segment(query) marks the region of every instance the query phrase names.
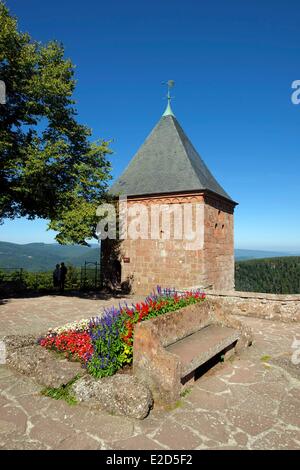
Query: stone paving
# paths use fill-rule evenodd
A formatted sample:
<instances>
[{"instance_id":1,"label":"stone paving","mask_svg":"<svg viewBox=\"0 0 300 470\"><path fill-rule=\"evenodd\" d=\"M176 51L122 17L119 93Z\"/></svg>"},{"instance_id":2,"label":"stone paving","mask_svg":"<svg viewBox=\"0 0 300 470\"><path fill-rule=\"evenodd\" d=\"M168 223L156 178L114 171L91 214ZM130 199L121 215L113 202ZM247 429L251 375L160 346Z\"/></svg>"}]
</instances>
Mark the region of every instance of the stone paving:
<instances>
[{"instance_id":1,"label":"stone paving","mask_svg":"<svg viewBox=\"0 0 300 470\"><path fill-rule=\"evenodd\" d=\"M0 449L149 449L153 450L172 449L300 449L300 365L292 364L291 357L294 351L291 347L294 337L300 338L300 324L287 324L247 317L238 317L254 329L254 344L239 357L217 366L195 382L193 389L183 397L173 410L153 410L145 420L139 421L88 409L78 405L71 406L64 402L40 396L40 388L31 379L21 375L4 365L0 366ZM11 299L0 306L0 334L38 332L61 323L93 315L104 305L115 303L115 299L88 299L56 296L27 299Z\"/></svg>"},{"instance_id":2,"label":"stone paving","mask_svg":"<svg viewBox=\"0 0 300 470\"><path fill-rule=\"evenodd\" d=\"M123 300L134 301L129 297L114 298L109 296L89 296L54 295L48 295L46 296L9 299L0 299L0 336L14 334L22 334L27 333L38 334L46 331L51 327L62 325L68 322L85 318L89 318L102 312L103 308L110 305L115 305Z\"/></svg>"}]
</instances>

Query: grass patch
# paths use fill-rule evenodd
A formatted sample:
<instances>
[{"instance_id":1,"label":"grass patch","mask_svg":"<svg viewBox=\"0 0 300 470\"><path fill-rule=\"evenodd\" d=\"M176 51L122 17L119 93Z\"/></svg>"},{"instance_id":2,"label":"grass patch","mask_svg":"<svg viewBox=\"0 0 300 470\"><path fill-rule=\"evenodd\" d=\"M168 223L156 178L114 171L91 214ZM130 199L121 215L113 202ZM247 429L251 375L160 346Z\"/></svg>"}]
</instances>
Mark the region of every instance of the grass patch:
<instances>
[{"instance_id":1,"label":"grass patch","mask_svg":"<svg viewBox=\"0 0 300 470\"><path fill-rule=\"evenodd\" d=\"M182 391L184 392L181 392L180 396L184 398L185 397L191 393L192 389L190 388L186 388L186 389Z\"/></svg>"},{"instance_id":2,"label":"grass patch","mask_svg":"<svg viewBox=\"0 0 300 470\"><path fill-rule=\"evenodd\" d=\"M268 362L271 358L271 356L269 355L264 355L259 359L263 362Z\"/></svg>"},{"instance_id":3,"label":"grass patch","mask_svg":"<svg viewBox=\"0 0 300 470\"><path fill-rule=\"evenodd\" d=\"M54 399L59 400L61 399L66 401L69 405L74 405L78 403L76 399L72 394L70 390L72 385L74 384L77 379L81 376L77 375L70 381L68 383L57 388L47 387L43 388L40 393L44 396L46 396Z\"/></svg>"}]
</instances>

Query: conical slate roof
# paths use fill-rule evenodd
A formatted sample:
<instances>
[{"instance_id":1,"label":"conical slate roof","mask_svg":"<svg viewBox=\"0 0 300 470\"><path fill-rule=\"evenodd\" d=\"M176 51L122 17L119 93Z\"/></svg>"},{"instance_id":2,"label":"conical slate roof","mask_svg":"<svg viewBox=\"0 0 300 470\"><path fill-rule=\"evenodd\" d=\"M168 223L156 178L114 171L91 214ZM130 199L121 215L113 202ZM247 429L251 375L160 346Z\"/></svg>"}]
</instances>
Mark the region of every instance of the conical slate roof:
<instances>
[{"instance_id":1,"label":"conical slate roof","mask_svg":"<svg viewBox=\"0 0 300 470\"><path fill-rule=\"evenodd\" d=\"M110 193L114 195L139 196L157 194L175 193L202 190L207 190L217 194L233 202L230 197L219 184L215 179L189 140L175 117L171 113L163 116L133 158L123 173L110 189Z\"/></svg>"}]
</instances>

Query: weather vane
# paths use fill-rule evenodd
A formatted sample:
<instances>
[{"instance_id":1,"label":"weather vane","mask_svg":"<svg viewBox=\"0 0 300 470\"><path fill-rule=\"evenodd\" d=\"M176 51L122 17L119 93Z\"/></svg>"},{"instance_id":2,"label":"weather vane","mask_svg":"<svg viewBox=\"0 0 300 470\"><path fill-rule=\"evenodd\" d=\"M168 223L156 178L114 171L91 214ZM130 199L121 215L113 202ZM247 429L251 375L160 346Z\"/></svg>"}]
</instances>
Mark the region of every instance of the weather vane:
<instances>
[{"instance_id":1,"label":"weather vane","mask_svg":"<svg viewBox=\"0 0 300 470\"><path fill-rule=\"evenodd\" d=\"M165 111L163 115L163 116L167 116L170 115L175 117L172 111L171 106L171 100L172 98L170 92L171 88L173 88L175 84L175 81L173 80L168 80L167 82L163 82L164 85L167 85L167 89L168 89L167 93L167 97L168 103Z\"/></svg>"}]
</instances>

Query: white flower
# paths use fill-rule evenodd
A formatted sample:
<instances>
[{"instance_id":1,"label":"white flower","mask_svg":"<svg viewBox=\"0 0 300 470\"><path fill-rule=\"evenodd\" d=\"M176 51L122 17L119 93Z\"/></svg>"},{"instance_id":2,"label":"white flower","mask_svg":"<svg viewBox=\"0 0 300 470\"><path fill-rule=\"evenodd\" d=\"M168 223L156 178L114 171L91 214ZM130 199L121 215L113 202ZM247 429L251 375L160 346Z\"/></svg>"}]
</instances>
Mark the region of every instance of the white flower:
<instances>
[{"instance_id":1,"label":"white flower","mask_svg":"<svg viewBox=\"0 0 300 470\"><path fill-rule=\"evenodd\" d=\"M87 330L89 325L90 319L82 319L80 320L71 322L61 326L59 326L55 328L50 328L47 333L54 333L59 334L63 332L70 331L82 331Z\"/></svg>"}]
</instances>

